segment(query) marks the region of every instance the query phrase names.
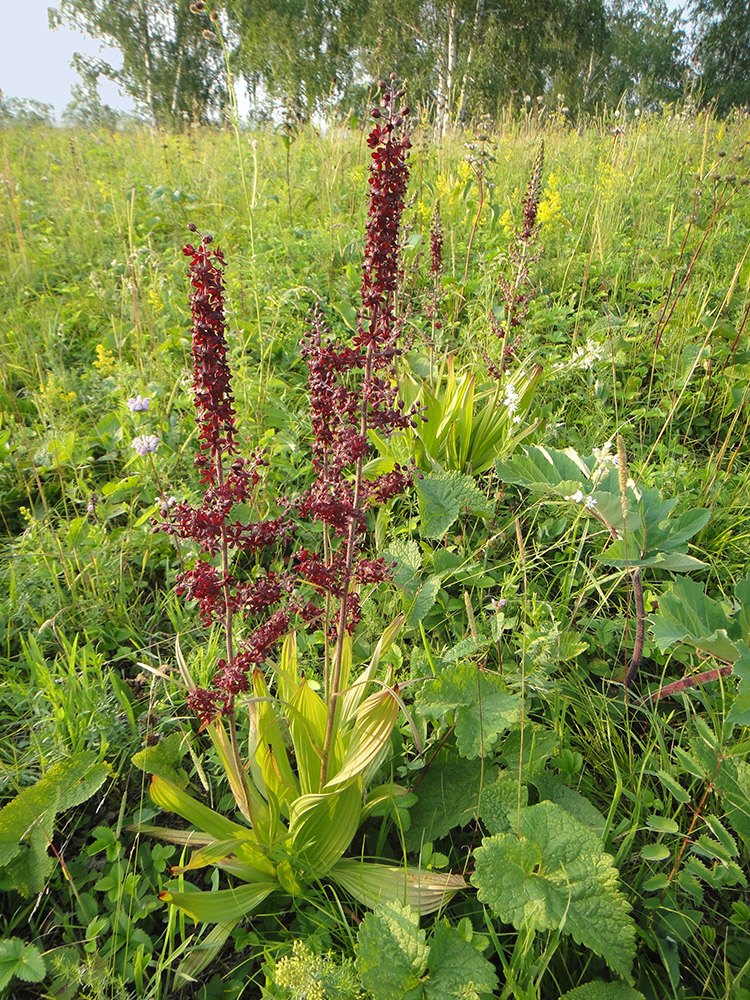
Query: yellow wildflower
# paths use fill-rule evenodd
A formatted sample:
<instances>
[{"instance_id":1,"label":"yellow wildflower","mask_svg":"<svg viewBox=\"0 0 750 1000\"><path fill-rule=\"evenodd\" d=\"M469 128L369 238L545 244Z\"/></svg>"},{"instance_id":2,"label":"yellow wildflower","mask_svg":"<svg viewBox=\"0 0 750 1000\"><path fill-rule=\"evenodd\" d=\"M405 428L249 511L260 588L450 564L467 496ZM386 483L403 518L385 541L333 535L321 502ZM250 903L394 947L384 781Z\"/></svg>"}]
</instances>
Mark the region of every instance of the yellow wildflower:
<instances>
[{"instance_id":1,"label":"yellow wildflower","mask_svg":"<svg viewBox=\"0 0 750 1000\"><path fill-rule=\"evenodd\" d=\"M99 344L95 347L97 358L93 361L93 365L100 373L105 374L111 370L114 364L115 360L114 356L110 350L103 344Z\"/></svg>"}]
</instances>

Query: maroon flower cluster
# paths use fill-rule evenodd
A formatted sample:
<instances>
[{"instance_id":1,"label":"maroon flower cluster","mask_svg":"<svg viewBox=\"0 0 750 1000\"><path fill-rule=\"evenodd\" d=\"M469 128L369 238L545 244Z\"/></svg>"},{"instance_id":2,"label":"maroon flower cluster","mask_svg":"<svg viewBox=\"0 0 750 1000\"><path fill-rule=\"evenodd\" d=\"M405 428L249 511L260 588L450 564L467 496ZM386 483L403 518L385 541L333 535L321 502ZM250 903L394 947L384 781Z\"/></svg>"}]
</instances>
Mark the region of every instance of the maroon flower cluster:
<instances>
[{"instance_id":1,"label":"maroon flower cluster","mask_svg":"<svg viewBox=\"0 0 750 1000\"><path fill-rule=\"evenodd\" d=\"M301 547L287 559L284 572L257 569L250 579L241 579L232 571L237 562L231 553L254 553L265 547L289 544L296 530L287 515L248 524L234 518L235 505L252 502L264 460L259 453L247 461L237 454L235 412L227 354L223 270L225 262L221 252L210 248L211 236L203 236L198 247L187 245L183 251L190 259L194 370L194 400L202 450L197 462L205 488L202 502L195 506L185 502L164 504L161 530L198 544L198 559L177 579L177 593L196 603L203 626L223 625L227 654L218 660L211 688L190 691L187 702L205 725L221 714L232 716L236 697L250 689L252 672L263 664L272 648L297 620L308 626L323 624L328 637L336 642L340 664L342 636L360 621L359 587L377 585L389 577L392 567L382 559L366 559L362 554L368 508L399 495L411 483L411 470L398 467L371 480L363 476L363 463L369 451L368 429L386 436L413 423L415 415L397 401L393 367L399 352L396 295L399 279L399 234L409 170L407 160L410 143L402 128L410 109L398 106L404 95L392 82L383 95L382 108L372 111L376 124L367 141L372 151L368 223L358 330L349 346L336 342L317 308L301 352L307 364L313 438L312 459L317 479L292 507L300 518L324 523L323 553ZM265 619L235 649L232 626L237 616ZM336 622L330 620L333 600L339 608Z\"/></svg>"},{"instance_id":2,"label":"maroon flower cluster","mask_svg":"<svg viewBox=\"0 0 750 1000\"><path fill-rule=\"evenodd\" d=\"M210 250L209 245L213 240L212 236L206 235L197 249L187 243L182 252L190 258L191 293L190 300L193 325L192 347L194 362L194 399L201 440L201 452L195 463L204 469L204 481L216 482L217 463L223 455L232 454L235 450L235 417L234 400L231 388L231 374L226 357L223 271L225 260L220 250ZM196 231L192 223L190 229Z\"/></svg>"},{"instance_id":3,"label":"maroon flower cluster","mask_svg":"<svg viewBox=\"0 0 750 1000\"><path fill-rule=\"evenodd\" d=\"M193 566L177 576L177 593L196 603L205 628L220 622L225 629L227 656L219 661L211 690L196 689L188 695L188 703L205 724L222 712L232 714L235 695L249 689L248 671L264 660L267 650L289 626L289 612L275 613L235 651L232 637L234 617L262 616L287 598L292 588L289 578L262 570L250 581L236 577L230 569L230 552L253 553L264 548L288 542L293 538L293 526L285 516L247 524L232 517L235 506L252 501L262 467L268 465L260 452L249 459L237 455L235 412L227 350L224 308L223 254L210 248L213 239L206 234L197 248L187 245L183 251L190 259L191 293L190 298L193 326L194 400L202 450L196 461L206 485L200 505L182 502L163 505L163 521L156 526L174 536L197 543L198 556Z\"/></svg>"},{"instance_id":4,"label":"maroon flower cluster","mask_svg":"<svg viewBox=\"0 0 750 1000\"><path fill-rule=\"evenodd\" d=\"M395 88L392 76L390 86L385 86L381 107L371 111L376 123L367 140L372 151L368 216L358 328L351 346L336 342L317 307L312 314L310 335L303 340L301 350L307 365L313 436L313 463L319 478L299 501L297 510L303 517L324 522L339 541L339 547L329 546L324 560L305 551L298 556L297 572L318 591L345 602L344 625L350 632L359 619L359 599L350 584L378 583L387 578L390 568L381 560L366 560L360 553L369 505L381 504L403 492L411 482L412 472L397 465L387 474L365 480L361 468L370 449L367 432L374 429L383 437L414 424L414 412L406 412L397 397L393 364L398 355L399 322L396 312L396 296L400 275L400 226L409 174L408 153L411 144L402 127L410 109L399 105L405 92Z\"/></svg>"},{"instance_id":5,"label":"maroon flower cluster","mask_svg":"<svg viewBox=\"0 0 750 1000\"><path fill-rule=\"evenodd\" d=\"M438 276L442 273L443 255L443 231L439 201L436 203L431 222L430 241L430 270L433 278Z\"/></svg>"}]
</instances>

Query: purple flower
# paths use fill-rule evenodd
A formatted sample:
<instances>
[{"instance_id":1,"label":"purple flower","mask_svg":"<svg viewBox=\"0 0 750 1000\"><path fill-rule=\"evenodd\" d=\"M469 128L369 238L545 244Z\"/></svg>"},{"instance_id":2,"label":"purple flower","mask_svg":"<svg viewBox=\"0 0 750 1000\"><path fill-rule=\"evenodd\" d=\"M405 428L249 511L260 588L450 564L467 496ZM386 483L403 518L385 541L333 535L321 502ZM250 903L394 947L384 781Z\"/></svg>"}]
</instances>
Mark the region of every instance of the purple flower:
<instances>
[{"instance_id":1,"label":"purple flower","mask_svg":"<svg viewBox=\"0 0 750 1000\"><path fill-rule=\"evenodd\" d=\"M134 438L131 445L139 456L144 456L149 453L157 450L160 440L157 436L151 435L146 435Z\"/></svg>"},{"instance_id":2,"label":"purple flower","mask_svg":"<svg viewBox=\"0 0 750 1000\"><path fill-rule=\"evenodd\" d=\"M148 411L150 408L150 397L143 398L140 394L135 397L132 397L127 400L128 409L132 412Z\"/></svg>"}]
</instances>

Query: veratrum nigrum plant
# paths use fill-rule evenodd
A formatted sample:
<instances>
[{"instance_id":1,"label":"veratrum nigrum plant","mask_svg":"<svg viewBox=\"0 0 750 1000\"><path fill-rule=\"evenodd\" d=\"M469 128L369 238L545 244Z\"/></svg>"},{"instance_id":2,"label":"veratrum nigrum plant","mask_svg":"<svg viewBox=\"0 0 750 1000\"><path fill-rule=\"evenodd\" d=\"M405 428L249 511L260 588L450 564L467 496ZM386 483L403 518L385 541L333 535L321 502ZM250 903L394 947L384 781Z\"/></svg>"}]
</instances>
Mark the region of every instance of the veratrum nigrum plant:
<instances>
[{"instance_id":1,"label":"veratrum nigrum plant","mask_svg":"<svg viewBox=\"0 0 750 1000\"><path fill-rule=\"evenodd\" d=\"M234 925L274 892L297 896L322 879L332 879L366 906L389 898L430 913L466 883L461 876L344 858L360 826L375 809L395 809L408 790L391 782L371 789L368 784L387 754L402 702L396 684L376 678L380 659L402 628L400 617L385 630L369 663L355 666L351 636L360 621L360 593L390 577L390 565L365 555L367 510L403 492L411 484L411 469L399 466L373 479L363 475L370 429L382 437L413 424L416 414L397 400L394 376L400 329L394 301L399 275L399 232L408 178L407 108L392 76L373 115L368 218L358 327L349 344L334 339L317 309L301 350L308 367L315 479L299 498L286 498L280 516L247 524L234 517L239 505L252 501L264 461L260 454L246 460L239 452L224 311L223 256L207 234L184 249L190 266L195 408L201 446L196 460L205 488L201 504L164 504L160 528L197 546L195 561L178 577L178 593L197 605L203 626L223 631L222 650L210 686L198 688L178 648L178 659L189 705L214 744L233 793L237 813L227 817L195 800L172 769L159 766L158 748L138 754L137 764L153 773L152 801L191 824L192 832L145 826L142 830L196 848L175 874L216 865L232 882L218 891L163 892L160 897L200 921L217 923L208 948L188 958L181 972L192 975L215 953ZM258 569L248 578L236 572L237 556L280 545L293 549L284 570ZM311 626L322 628L325 638L322 662L299 663L295 631ZM249 717L250 745L246 757L240 747L236 726L241 712ZM323 524L321 551L303 541L309 522ZM322 694L307 682L312 672L323 675ZM243 635L242 622L251 616L262 623Z\"/></svg>"}]
</instances>

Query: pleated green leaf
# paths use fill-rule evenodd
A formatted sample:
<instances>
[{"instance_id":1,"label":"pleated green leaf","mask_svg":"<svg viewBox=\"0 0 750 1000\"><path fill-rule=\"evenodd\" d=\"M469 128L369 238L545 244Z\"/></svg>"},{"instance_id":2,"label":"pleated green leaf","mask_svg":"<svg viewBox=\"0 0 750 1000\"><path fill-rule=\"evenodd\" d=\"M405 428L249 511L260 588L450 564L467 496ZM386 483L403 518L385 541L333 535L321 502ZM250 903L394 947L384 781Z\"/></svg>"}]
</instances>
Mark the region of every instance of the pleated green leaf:
<instances>
[{"instance_id":1,"label":"pleated green leaf","mask_svg":"<svg viewBox=\"0 0 750 1000\"><path fill-rule=\"evenodd\" d=\"M163 891L159 894L159 899L177 907L197 922L218 923L225 924L235 922L256 909L278 886L276 880L270 880L243 885L230 889L214 891L182 892L173 893L167 890Z\"/></svg>"},{"instance_id":2,"label":"pleated green leaf","mask_svg":"<svg viewBox=\"0 0 750 1000\"><path fill-rule=\"evenodd\" d=\"M445 905L458 891L467 888L467 882L459 875L427 871L409 866L394 866L351 859L342 859L334 865L328 873L331 878L357 900L372 909L381 903L394 902L410 906L421 915L433 913Z\"/></svg>"}]
</instances>

